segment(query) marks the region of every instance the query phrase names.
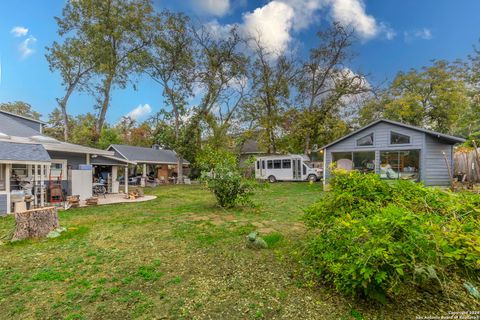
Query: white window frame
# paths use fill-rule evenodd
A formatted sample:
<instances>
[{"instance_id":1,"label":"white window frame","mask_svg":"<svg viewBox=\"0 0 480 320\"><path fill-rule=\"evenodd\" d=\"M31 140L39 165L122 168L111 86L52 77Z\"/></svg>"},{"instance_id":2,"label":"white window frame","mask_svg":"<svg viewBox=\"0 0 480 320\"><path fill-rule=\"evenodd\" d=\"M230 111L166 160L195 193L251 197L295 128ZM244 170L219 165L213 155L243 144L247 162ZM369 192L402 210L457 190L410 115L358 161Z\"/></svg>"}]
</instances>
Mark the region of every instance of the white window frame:
<instances>
[{"instance_id":1,"label":"white window frame","mask_svg":"<svg viewBox=\"0 0 480 320\"><path fill-rule=\"evenodd\" d=\"M393 146L407 146L412 144L412 139L411 135L405 134L398 132L394 131L390 131L389 144ZM408 143L392 143L392 135L395 134L406 137L408 137L409 141Z\"/></svg>"},{"instance_id":2,"label":"white window frame","mask_svg":"<svg viewBox=\"0 0 480 320\"><path fill-rule=\"evenodd\" d=\"M356 139L356 147L363 148L370 148L374 146L375 144L375 135L374 131ZM372 137L372 144L370 145L359 145L359 140L371 135Z\"/></svg>"},{"instance_id":3,"label":"white window frame","mask_svg":"<svg viewBox=\"0 0 480 320\"><path fill-rule=\"evenodd\" d=\"M50 168L50 172L46 172L46 178L49 179L50 177L50 173L55 164L61 164L62 166L62 181L68 180L67 173L68 175L67 169L68 161L65 159L52 159L51 162ZM59 176L55 176L53 177L57 177Z\"/></svg>"}]
</instances>

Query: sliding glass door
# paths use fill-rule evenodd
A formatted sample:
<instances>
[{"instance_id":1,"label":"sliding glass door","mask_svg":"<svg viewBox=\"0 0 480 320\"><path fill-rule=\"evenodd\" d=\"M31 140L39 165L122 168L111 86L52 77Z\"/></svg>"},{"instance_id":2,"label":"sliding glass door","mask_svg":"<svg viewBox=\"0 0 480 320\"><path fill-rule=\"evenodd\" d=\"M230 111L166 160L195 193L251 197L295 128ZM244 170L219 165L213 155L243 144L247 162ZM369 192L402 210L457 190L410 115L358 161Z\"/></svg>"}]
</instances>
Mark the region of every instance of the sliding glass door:
<instances>
[{"instance_id":1,"label":"sliding glass door","mask_svg":"<svg viewBox=\"0 0 480 320\"><path fill-rule=\"evenodd\" d=\"M336 167L347 170L357 170L363 172L371 172L375 171L375 151L362 151L360 152L332 152L332 161L336 163Z\"/></svg>"},{"instance_id":2,"label":"sliding glass door","mask_svg":"<svg viewBox=\"0 0 480 320\"><path fill-rule=\"evenodd\" d=\"M380 151L380 177L383 179L387 179L391 180L394 179L411 180L418 181L420 178L420 150L406 150L404 151Z\"/></svg>"}]
</instances>

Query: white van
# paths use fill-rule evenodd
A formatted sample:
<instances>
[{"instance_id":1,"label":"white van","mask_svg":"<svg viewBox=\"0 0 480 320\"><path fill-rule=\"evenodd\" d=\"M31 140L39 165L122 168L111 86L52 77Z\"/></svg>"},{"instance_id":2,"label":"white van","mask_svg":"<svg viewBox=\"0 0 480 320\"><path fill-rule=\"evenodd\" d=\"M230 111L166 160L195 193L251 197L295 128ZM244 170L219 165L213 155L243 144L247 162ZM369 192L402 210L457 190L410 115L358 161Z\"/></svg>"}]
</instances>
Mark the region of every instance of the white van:
<instances>
[{"instance_id":1,"label":"white van","mask_svg":"<svg viewBox=\"0 0 480 320\"><path fill-rule=\"evenodd\" d=\"M322 175L321 170L317 169L311 167L308 157L303 155L277 155L273 156L257 157L255 165L255 178L261 180L267 180L272 183L278 180L281 181L317 181Z\"/></svg>"}]
</instances>

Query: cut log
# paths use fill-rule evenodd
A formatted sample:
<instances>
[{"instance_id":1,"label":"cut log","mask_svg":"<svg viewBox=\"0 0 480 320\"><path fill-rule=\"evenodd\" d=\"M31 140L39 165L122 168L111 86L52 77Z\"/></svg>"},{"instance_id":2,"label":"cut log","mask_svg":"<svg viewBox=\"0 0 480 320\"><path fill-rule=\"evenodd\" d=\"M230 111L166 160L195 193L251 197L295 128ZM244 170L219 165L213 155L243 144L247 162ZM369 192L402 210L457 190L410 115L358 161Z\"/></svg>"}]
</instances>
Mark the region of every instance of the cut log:
<instances>
[{"instance_id":1,"label":"cut log","mask_svg":"<svg viewBox=\"0 0 480 320\"><path fill-rule=\"evenodd\" d=\"M98 197L92 197L87 199L86 200L86 204L89 205L97 205L98 203Z\"/></svg>"},{"instance_id":2,"label":"cut log","mask_svg":"<svg viewBox=\"0 0 480 320\"><path fill-rule=\"evenodd\" d=\"M57 208L53 207L46 207L15 213L16 227L12 240L21 240L31 238L37 238L44 237L51 231L59 227Z\"/></svg>"}]
</instances>

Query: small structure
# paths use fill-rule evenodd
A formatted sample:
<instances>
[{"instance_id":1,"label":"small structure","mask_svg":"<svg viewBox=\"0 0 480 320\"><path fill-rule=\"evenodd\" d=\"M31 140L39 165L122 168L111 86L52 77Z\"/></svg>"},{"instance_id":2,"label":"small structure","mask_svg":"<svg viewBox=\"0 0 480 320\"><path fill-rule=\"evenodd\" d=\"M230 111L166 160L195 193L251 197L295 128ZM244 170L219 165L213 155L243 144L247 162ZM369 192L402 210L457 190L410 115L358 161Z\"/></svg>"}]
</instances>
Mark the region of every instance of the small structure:
<instances>
[{"instance_id":1,"label":"small structure","mask_svg":"<svg viewBox=\"0 0 480 320\"><path fill-rule=\"evenodd\" d=\"M321 151L324 157L324 184L328 181L330 174L329 165L334 162L337 167L349 170L358 170L364 172L373 172L380 175L381 179L400 179L422 181L427 185L434 186L450 186L453 167L453 146L458 143L464 143L465 139L385 119L381 119L373 122L368 125L322 147Z\"/></svg>"},{"instance_id":2,"label":"small structure","mask_svg":"<svg viewBox=\"0 0 480 320\"><path fill-rule=\"evenodd\" d=\"M108 147L106 150L114 152L115 157L131 163L135 165L140 165L142 173L139 183L144 186L149 176L161 182L175 182L178 175L177 163L178 159L177 155L173 150L162 149L157 145L152 146L152 148L114 144ZM186 170L189 165L189 161L183 160L184 171L184 175L186 175Z\"/></svg>"}]
</instances>

